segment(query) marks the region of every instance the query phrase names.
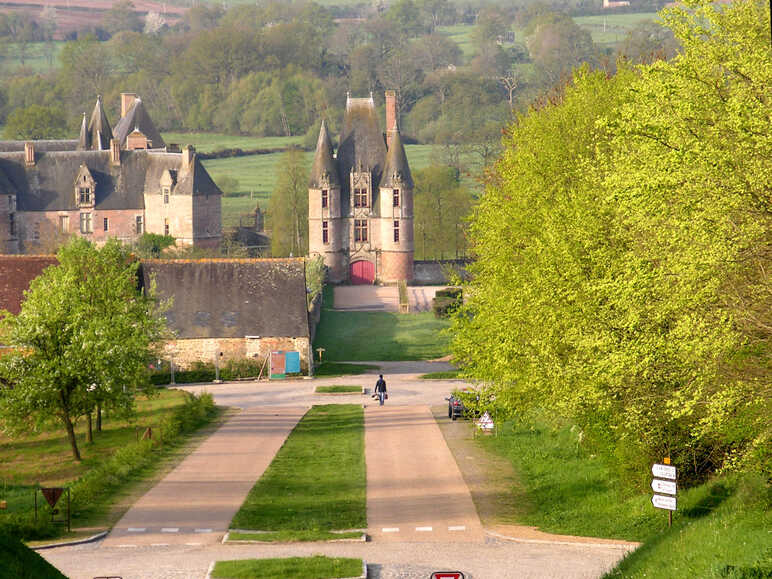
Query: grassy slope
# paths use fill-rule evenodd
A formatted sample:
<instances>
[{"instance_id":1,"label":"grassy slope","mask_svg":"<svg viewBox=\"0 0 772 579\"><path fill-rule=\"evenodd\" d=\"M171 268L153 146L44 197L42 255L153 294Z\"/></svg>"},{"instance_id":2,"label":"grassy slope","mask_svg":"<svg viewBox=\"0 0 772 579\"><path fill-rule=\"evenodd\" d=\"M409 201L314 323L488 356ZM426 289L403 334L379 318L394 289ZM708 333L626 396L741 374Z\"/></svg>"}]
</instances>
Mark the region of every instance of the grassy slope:
<instances>
[{"instance_id":1,"label":"grassy slope","mask_svg":"<svg viewBox=\"0 0 772 579\"><path fill-rule=\"evenodd\" d=\"M362 407L358 405L323 405L313 407L300 421L288 438L265 473L252 489L231 523L231 528L272 531L332 531L366 527L366 517L364 443L364 420Z\"/></svg>"},{"instance_id":2,"label":"grassy slope","mask_svg":"<svg viewBox=\"0 0 772 579\"><path fill-rule=\"evenodd\" d=\"M27 547L19 540L4 534L0 533L0 579L67 579L64 575L51 565L41 556Z\"/></svg>"},{"instance_id":3,"label":"grassy slope","mask_svg":"<svg viewBox=\"0 0 772 579\"><path fill-rule=\"evenodd\" d=\"M631 489L622 486L600 456L588 453L579 445L577 432L566 427L555 431L543 424L507 423L498 438L481 438L481 444L511 461L519 473L530 503L520 516L519 523L536 526L545 531L566 534L626 539L646 542L644 546L624 561L611 577L667 577L671 578L720 577L726 565L749 566L772 554L772 542L768 532L772 525L772 514L768 511L769 491L761 482L730 478L713 481L699 487L680 491L672 529L668 530L666 512L652 508L650 501L649 475L642 476L641 488Z\"/></svg>"},{"instance_id":4,"label":"grassy slope","mask_svg":"<svg viewBox=\"0 0 772 579\"><path fill-rule=\"evenodd\" d=\"M229 149L239 148L245 150L286 148L292 145L302 145L303 136L291 137L260 137L197 132L193 133L183 133L165 132L163 135L165 142L176 143L182 146L190 144L194 146L198 152L209 153Z\"/></svg>"},{"instance_id":5,"label":"grassy slope","mask_svg":"<svg viewBox=\"0 0 772 579\"><path fill-rule=\"evenodd\" d=\"M421 360L438 358L447 354L448 338L442 331L450 324L445 320L436 319L431 313L403 314L376 312L346 312L323 310L313 348L325 347L324 359L329 361L408 360Z\"/></svg>"},{"instance_id":6,"label":"grassy slope","mask_svg":"<svg viewBox=\"0 0 772 579\"><path fill-rule=\"evenodd\" d=\"M321 577L331 579L360 576L362 569L362 559L330 558L319 555L311 557L301 557L265 559L250 559L231 561L220 561L216 563L212 573L213 579L317 579Z\"/></svg>"}]
</instances>

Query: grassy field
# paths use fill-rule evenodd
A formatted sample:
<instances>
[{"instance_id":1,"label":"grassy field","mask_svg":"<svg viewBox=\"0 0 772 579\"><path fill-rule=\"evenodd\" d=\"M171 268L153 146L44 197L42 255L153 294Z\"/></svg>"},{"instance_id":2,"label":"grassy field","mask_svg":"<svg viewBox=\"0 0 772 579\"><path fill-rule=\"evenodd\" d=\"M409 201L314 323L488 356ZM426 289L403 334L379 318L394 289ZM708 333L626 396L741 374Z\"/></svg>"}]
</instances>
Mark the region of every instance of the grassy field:
<instances>
[{"instance_id":1,"label":"grassy field","mask_svg":"<svg viewBox=\"0 0 772 579\"><path fill-rule=\"evenodd\" d=\"M628 31L643 22L657 19L657 14L653 12L645 13L615 14L574 17L575 22L590 32L595 43L601 45L612 45L617 43L623 41Z\"/></svg>"},{"instance_id":2,"label":"grassy field","mask_svg":"<svg viewBox=\"0 0 772 579\"><path fill-rule=\"evenodd\" d=\"M457 43L462 52L463 58L463 62L468 62L476 55L476 50L472 42L471 34L474 27L470 25L459 24L450 26L441 26L437 28L438 33L442 34Z\"/></svg>"},{"instance_id":3,"label":"grassy field","mask_svg":"<svg viewBox=\"0 0 772 579\"><path fill-rule=\"evenodd\" d=\"M213 579L315 579L322 578L333 579L360 576L364 564L361 559L343 558L330 558L320 555L311 557L274 558L270 559L249 559L230 561L220 561L216 563L211 575Z\"/></svg>"},{"instance_id":4,"label":"grassy field","mask_svg":"<svg viewBox=\"0 0 772 579\"><path fill-rule=\"evenodd\" d=\"M325 359L331 361L353 361L424 360L446 356L449 338L442 331L450 325L448 321L435 318L432 313L402 314L379 312L348 312L323 310L314 346L325 348Z\"/></svg>"},{"instance_id":5,"label":"grassy field","mask_svg":"<svg viewBox=\"0 0 772 579\"><path fill-rule=\"evenodd\" d=\"M230 149L240 149L245 150L286 148L294 145L301 146L303 136L289 137L262 137L231 135L216 133L177 133L169 132L162 135L167 143L175 143L182 146L193 145L198 152L209 153Z\"/></svg>"},{"instance_id":6,"label":"grassy field","mask_svg":"<svg viewBox=\"0 0 772 579\"><path fill-rule=\"evenodd\" d=\"M64 45L63 41L55 41L51 43L41 42L28 43L24 49L25 56L23 66L19 55L20 47L17 43L6 43L0 53L0 71L14 74L21 69L30 72L48 72L59 67L59 54Z\"/></svg>"},{"instance_id":7,"label":"grassy field","mask_svg":"<svg viewBox=\"0 0 772 579\"><path fill-rule=\"evenodd\" d=\"M678 490L678 509L674 514L672 528L668 529L666 512L651 507L648 473L638 489L622 486L600 455L589 453L580 445L578 431L570 428L553 429L543 422L505 423L498 436L478 439L489 450L511 461L524 487L517 492L524 497L518 523L540 527L543 532L624 539L645 542L643 546L625 559L609 577L664 577L685 579L695 577L772 577L772 544L769 537L772 521L769 490L761 480L734 477L718 479L688 490ZM766 574L732 574L730 567L746 569L757 567L766 569Z\"/></svg>"},{"instance_id":8,"label":"grassy field","mask_svg":"<svg viewBox=\"0 0 772 579\"><path fill-rule=\"evenodd\" d=\"M329 386L319 386L315 388L315 393L331 394L354 393L361 393L362 389L362 386L352 385L333 385Z\"/></svg>"},{"instance_id":9,"label":"grassy field","mask_svg":"<svg viewBox=\"0 0 772 579\"><path fill-rule=\"evenodd\" d=\"M322 405L313 407L301 420L289 436L264 474L251 490L247 498L231 522L231 528L281 532L280 540L328 538L331 531L366 528L366 489L364 451L364 424L363 409L358 405ZM271 536L261 536L264 541Z\"/></svg>"},{"instance_id":10,"label":"grassy field","mask_svg":"<svg viewBox=\"0 0 772 579\"><path fill-rule=\"evenodd\" d=\"M350 364L339 362L331 362L325 361L314 369L314 375L317 377L330 377L348 375L360 375L365 373L369 370L377 370L379 366L368 364Z\"/></svg>"}]
</instances>

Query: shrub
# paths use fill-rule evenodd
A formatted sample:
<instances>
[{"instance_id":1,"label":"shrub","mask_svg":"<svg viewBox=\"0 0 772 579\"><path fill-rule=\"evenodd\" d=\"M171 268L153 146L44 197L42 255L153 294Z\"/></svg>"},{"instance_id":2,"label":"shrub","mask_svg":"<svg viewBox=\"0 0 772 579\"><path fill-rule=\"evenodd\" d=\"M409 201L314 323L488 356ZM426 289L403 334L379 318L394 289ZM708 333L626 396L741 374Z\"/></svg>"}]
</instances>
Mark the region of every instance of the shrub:
<instances>
[{"instance_id":1,"label":"shrub","mask_svg":"<svg viewBox=\"0 0 772 579\"><path fill-rule=\"evenodd\" d=\"M459 309L463 303L462 292L461 288L446 288L436 292L435 297L432 302L432 310L436 318L446 318Z\"/></svg>"}]
</instances>

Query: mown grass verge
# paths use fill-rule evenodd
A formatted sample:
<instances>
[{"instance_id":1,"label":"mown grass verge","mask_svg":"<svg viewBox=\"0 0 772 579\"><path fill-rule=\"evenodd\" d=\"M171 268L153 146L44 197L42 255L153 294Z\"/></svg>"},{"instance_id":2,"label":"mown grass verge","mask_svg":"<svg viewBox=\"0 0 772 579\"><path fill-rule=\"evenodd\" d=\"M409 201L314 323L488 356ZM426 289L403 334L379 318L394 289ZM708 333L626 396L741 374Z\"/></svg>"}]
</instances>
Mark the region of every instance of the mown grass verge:
<instances>
[{"instance_id":1,"label":"mown grass verge","mask_svg":"<svg viewBox=\"0 0 772 579\"><path fill-rule=\"evenodd\" d=\"M381 312L348 312L323 309L313 348L325 347L324 358L329 361L392 361L423 360L441 357L448 353L449 337L442 331L450 325L447 320L437 319L430 313L404 314Z\"/></svg>"},{"instance_id":2,"label":"mown grass verge","mask_svg":"<svg viewBox=\"0 0 772 579\"><path fill-rule=\"evenodd\" d=\"M359 375L364 374L370 370L377 370L380 366L369 364L353 364L338 362L324 362L315 368L314 373L315 377L332 377L348 375Z\"/></svg>"},{"instance_id":3,"label":"mown grass verge","mask_svg":"<svg viewBox=\"0 0 772 579\"><path fill-rule=\"evenodd\" d=\"M327 394L354 393L362 393L362 385L332 385L330 386L317 386L315 390L316 393Z\"/></svg>"},{"instance_id":4,"label":"mown grass verge","mask_svg":"<svg viewBox=\"0 0 772 579\"><path fill-rule=\"evenodd\" d=\"M228 536L228 542L240 541L257 542L300 542L323 541L360 540L363 535L363 531L339 532L328 532L312 530L306 531L298 531L283 531L259 533L253 532L230 532Z\"/></svg>"},{"instance_id":5,"label":"mown grass verge","mask_svg":"<svg viewBox=\"0 0 772 579\"><path fill-rule=\"evenodd\" d=\"M425 374L419 376L420 379L429 380L437 380L458 379L460 376L460 370L451 370L449 371L443 371L433 372Z\"/></svg>"},{"instance_id":6,"label":"mown grass verge","mask_svg":"<svg viewBox=\"0 0 772 579\"><path fill-rule=\"evenodd\" d=\"M280 540L295 540L301 536L308 541L309 532L317 533L321 541L330 531L366 528L366 486L364 452L364 421L362 408L358 405L320 405L312 408L298 423L264 474L251 490L245 501L231 522L231 528L288 533Z\"/></svg>"},{"instance_id":7,"label":"mown grass verge","mask_svg":"<svg viewBox=\"0 0 772 579\"><path fill-rule=\"evenodd\" d=\"M536 526L543 531L561 534L622 539L643 542L643 546L626 558L608 577L648 577L657 576L673 578L772 577L772 545L769 534L772 523L770 488L763 481L737 475L715 479L699 486L678 491L678 510L674 512L672 529L667 527L667 513L651 506L650 477L644 473L638 488L622 484L600 454L585 450L578 430L568 427L556 428L545 422L504 423L498 437L482 437L479 442L491 451L510 460L519 474L524 489L517 490L529 499L519 515L519 523Z\"/></svg>"},{"instance_id":8,"label":"mown grass verge","mask_svg":"<svg viewBox=\"0 0 772 579\"><path fill-rule=\"evenodd\" d=\"M16 537L0 531L0 579L66 579L66 576L61 573L41 556L27 547Z\"/></svg>"},{"instance_id":9,"label":"mown grass verge","mask_svg":"<svg viewBox=\"0 0 772 579\"><path fill-rule=\"evenodd\" d=\"M83 461L77 464L68 454L70 448L57 430L23 440L3 440L0 453L4 460L3 476L13 476L13 484L5 484L0 490L9 507L8 511L0 511L0 529L25 540L39 540L65 535L64 527L51 525L48 505L38 497L39 515L37 523L34 518L35 489L39 486L67 486L71 493L72 527L87 526L109 526L109 514L118 497L129 487L152 475L162 460L187 439L188 435L211 421L219 414L209 393L198 397L179 391L162 391L158 397L138 402L139 411L134 423L106 421L103 433L95 433L93 446L80 442ZM152 429L150 439L138 439L148 426Z\"/></svg>"},{"instance_id":10,"label":"mown grass verge","mask_svg":"<svg viewBox=\"0 0 772 579\"><path fill-rule=\"evenodd\" d=\"M361 576L363 565L362 559L344 558L330 558L318 555L311 557L277 558L269 559L250 559L231 561L217 561L211 575L213 579L316 579L320 578L335 579Z\"/></svg>"}]
</instances>

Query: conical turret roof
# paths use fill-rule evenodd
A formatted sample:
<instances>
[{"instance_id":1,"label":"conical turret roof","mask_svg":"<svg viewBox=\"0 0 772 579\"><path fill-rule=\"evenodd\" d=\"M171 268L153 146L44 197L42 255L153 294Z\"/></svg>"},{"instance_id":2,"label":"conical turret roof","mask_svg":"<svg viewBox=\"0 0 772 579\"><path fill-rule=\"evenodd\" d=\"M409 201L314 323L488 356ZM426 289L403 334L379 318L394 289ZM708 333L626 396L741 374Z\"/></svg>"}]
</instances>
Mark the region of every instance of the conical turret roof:
<instances>
[{"instance_id":1,"label":"conical turret roof","mask_svg":"<svg viewBox=\"0 0 772 579\"><path fill-rule=\"evenodd\" d=\"M309 184L309 188L320 189L324 187L336 188L340 187L340 181L336 164L333 155L333 146L327 129L326 122L322 120L314 159Z\"/></svg>"},{"instance_id":2,"label":"conical turret roof","mask_svg":"<svg viewBox=\"0 0 772 579\"><path fill-rule=\"evenodd\" d=\"M387 152L380 186L386 188L400 186L413 189L414 185L403 144L398 130L390 131L390 141L391 145Z\"/></svg>"},{"instance_id":3,"label":"conical turret roof","mask_svg":"<svg viewBox=\"0 0 772 579\"><path fill-rule=\"evenodd\" d=\"M90 141L88 133L88 123L86 117L86 113L84 112L82 117L82 121L78 141L77 150L87 150L89 147Z\"/></svg>"},{"instance_id":4,"label":"conical turret roof","mask_svg":"<svg viewBox=\"0 0 772 579\"><path fill-rule=\"evenodd\" d=\"M105 150L109 148L110 141L113 137L112 130L103 108L102 103L101 95L99 95L89 122L87 131L89 141L86 148L93 150Z\"/></svg>"}]
</instances>

